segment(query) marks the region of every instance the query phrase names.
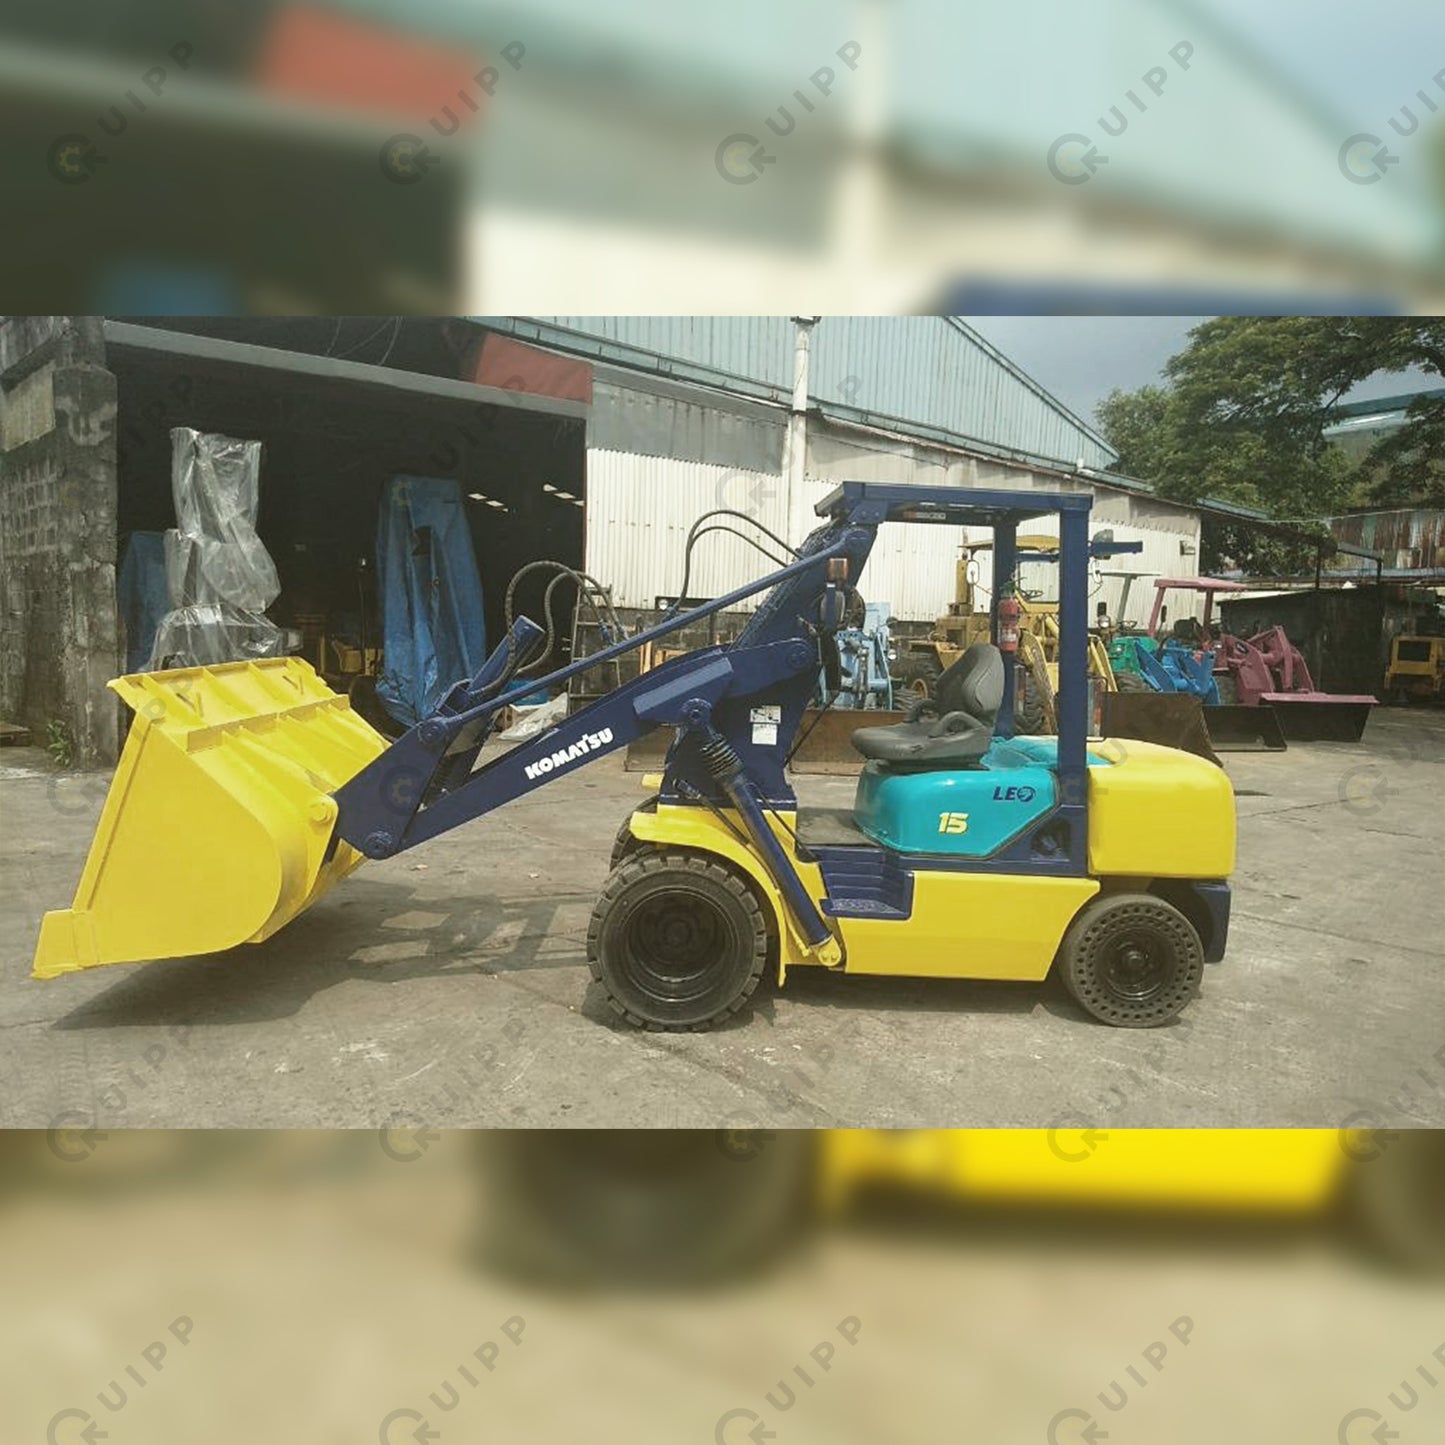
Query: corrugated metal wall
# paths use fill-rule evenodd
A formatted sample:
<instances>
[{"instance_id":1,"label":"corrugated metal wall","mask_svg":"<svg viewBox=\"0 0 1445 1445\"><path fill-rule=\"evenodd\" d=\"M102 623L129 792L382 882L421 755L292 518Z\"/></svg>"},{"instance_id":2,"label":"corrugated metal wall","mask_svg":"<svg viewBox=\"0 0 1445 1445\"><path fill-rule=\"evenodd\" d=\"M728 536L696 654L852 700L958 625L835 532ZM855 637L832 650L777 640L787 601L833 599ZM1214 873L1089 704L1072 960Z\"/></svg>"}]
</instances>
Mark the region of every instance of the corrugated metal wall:
<instances>
[{"instance_id":1,"label":"corrugated metal wall","mask_svg":"<svg viewBox=\"0 0 1445 1445\"><path fill-rule=\"evenodd\" d=\"M1091 622L1098 602L1105 602L1110 619L1142 626L1148 621L1155 593L1154 580L1160 576L1187 577L1198 576L1198 529L1184 522L1170 528L1154 524L1143 526L1106 517L1108 509L1096 504L1090 532L1109 527L1118 542L1142 542L1144 551L1099 561L1091 566L1089 605ZM1053 601L1058 595L1058 567L1048 563L1023 563L1019 570L1019 586ZM1166 599L1170 618L1201 614L1202 601L1184 592L1171 592ZM992 552L977 553L978 584L989 597L992 591ZM1126 616L1120 620L1119 611L1125 585L1124 578L1102 574L1128 572L1136 575L1129 591ZM1020 529L1057 537L1057 523L1043 519ZM1196 549L1188 554L1181 551L1181 542ZM987 531L978 531L974 539L987 537Z\"/></svg>"},{"instance_id":2,"label":"corrugated metal wall","mask_svg":"<svg viewBox=\"0 0 1445 1445\"><path fill-rule=\"evenodd\" d=\"M690 461L603 450L588 451L586 526L586 570L614 588L614 600L619 606L650 607L658 595L675 595L682 585L684 546L689 528L702 513L721 506L748 512L794 546L804 533L795 529L780 476ZM715 597L773 569L773 563L736 538L715 532L698 541L688 592L693 597Z\"/></svg>"},{"instance_id":3,"label":"corrugated metal wall","mask_svg":"<svg viewBox=\"0 0 1445 1445\"><path fill-rule=\"evenodd\" d=\"M954 596L956 551L961 539L959 529L937 526L886 525L880 529L861 582L861 592L867 601L888 604L891 615L903 621L931 622ZM832 485L810 483L821 497Z\"/></svg>"},{"instance_id":4,"label":"corrugated metal wall","mask_svg":"<svg viewBox=\"0 0 1445 1445\"><path fill-rule=\"evenodd\" d=\"M721 505L748 512L794 545L818 524L813 505L843 479L974 487L1093 491L1091 484L1059 473L967 454L918 439L814 417L808 422L807 480L789 497L772 450L781 437L762 408L754 423L769 433L767 449L742 449L714 411L736 407L699 388L683 409L699 415L665 432L666 450L678 449L683 434L714 438L709 447L682 446L683 455L649 455L640 420L632 432L620 426L629 389L609 383L607 394L618 425L593 423L588 454L586 542L588 569L614 587L617 604L644 608L681 587L685 534L701 513ZM1035 396L1025 403L1027 384L938 318L828 318L815 333L817 343L818 393L864 408L911 407L915 418L929 407L956 408L934 424L956 430L967 407L973 407L996 443L1075 460L1083 433ZM725 360L760 377L783 377L791 354L791 323L781 318L745 318L734 330L725 318L577 318L555 318L558 324L597 329L619 344L665 346L703 365ZM933 527L888 527L879 536L861 586L869 601L886 602L899 620L926 623L953 599L960 532ZM1118 539L1144 541L1144 554L1117 561L1117 567L1150 575L1193 575L1197 570L1198 518L1187 510L1102 489L1096 493L1095 527L1113 526ZM698 597L719 596L770 569L772 563L733 537L712 533L698 545L688 591ZM1136 584L1129 603L1131 621L1146 618L1153 587ZM1056 596L1055 569L1040 565L1024 584ZM1096 594L1116 613L1123 583L1105 579ZM869 373L853 386L848 369L857 357L871 358ZM980 581L991 581L985 555ZM777 352L771 371L763 354ZM646 416L658 408L647 396Z\"/></svg>"},{"instance_id":5,"label":"corrugated metal wall","mask_svg":"<svg viewBox=\"0 0 1445 1445\"><path fill-rule=\"evenodd\" d=\"M980 459L897 437L824 423L809 426L807 507L844 479L967 488L986 486L1026 489L1055 489L1066 486L1056 477L1047 477L1024 468ZM956 556L963 537L957 529L932 526L884 527L874 547L861 587L868 601L889 602L892 615L904 621L923 622L934 619L954 596Z\"/></svg>"},{"instance_id":6,"label":"corrugated metal wall","mask_svg":"<svg viewBox=\"0 0 1445 1445\"><path fill-rule=\"evenodd\" d=\"M1380 553L1387 568L1422 569L1445 569L1445 510L1416 508L1354 514L1328 519L1331 534L1340 542ZM1332 566L1365 565L1361 559L1337 558Z\"/></svg>"},{"instance_id":7,"label":"corrugated metal wall","mask_svg":"<svg viewBox=\"0 0 1445 1445\"><path fill-rule=\"evenodd\" d=\"M650 607L657 596L675 594L682 584L683 549L689 527L704 511L724 506L747 512L795 547L820 522L813 509L836 483L808 478L799 496L789 499L781 475L595 449L588 454L586 569L614 588L614 600L621 606ZM862 590L868 601L888 601L894 616L920 622L933 618L953 595L955 554L959 539L955 529L892 526L882 529L864 574ZM708 534L697 545L688 591L694 597L715 597L771 570L774 564L742 542L725 534Z\"/></svg>"},{"instance_id":8,"label":"corrugated metal wall","mask_svg":"<svg viewBox=\"0 0 1445 1445\"><path fill-rule=\"evenodd\" d=\"M787 412L777 405L757 403L746 405L697 388L689 401L675 395L659 395L640 387L625 387L599 382L594 389L594 403L588 426L588 447L597 450L681 459L771 473L781 471Z\"/></svg>"},{"instance_id":9,"label":"corrugated metal wall","mask_svg":"<svg viewBox=\"0 0 1445 1445\"><path fill-rule=\"evenodd\" d=\"M1036 469L1021 462L994 459L859 425L810 418L808 431L807 472L822 479L841 480L850 479L967 487L1018 487L1043 491L1091 490L1089 482L1051 470Z\"/></svg>"},{"instance_id":10,"label":"corrugated metal wall","mask_svg":"<svg viewBox=\"0 0 1445 1445\"><path fill-rule=\"evenodd\" d=\"M795 546L818 522L813 506L837 484L833 478L808 477L797 497L789 498L780 475L604 450L588 453L586 541L588 570L613 586L618 605L643 607L681 587L683 547L688 529L700 514L715 507L732 507L752 515ZM898 619L922 623L937 616L954 596L956 557L964 536L954 528L890 526L881 529L860 588L868 601L887 602ZM1129 596L1129 621L1146 622L1156 575L1196 576L1199 523L1190 513L1117 493L1099 492L1095 503L1094 528L1111 527L1118 541L1143 541L1144 552L1103 562L1100 568L1141 573ZM711 534L698 543L689 593L702 598L719 595L770 569L772 563L743 543L724 534ZM959 482L943 474L906 476L887 457L882 475L896 481L916 480L963 485L1010 485L1047 480L1021 470L1011 479L1004 469L987 464L989 477ZM1057 567L1033 563L1023 569L1023 586L1057 597ZM1116 617L1123 586L1122 579L1094 577L1090 606L1102 599ZM979 555L979 585L992 589L990 554ZM1057 535L1057 525L1049 519L1027 524L1026 530ZM1178 617L1189 603L1183 593L1170 598L1171 615Z\"/></svg>"}]
</instances>

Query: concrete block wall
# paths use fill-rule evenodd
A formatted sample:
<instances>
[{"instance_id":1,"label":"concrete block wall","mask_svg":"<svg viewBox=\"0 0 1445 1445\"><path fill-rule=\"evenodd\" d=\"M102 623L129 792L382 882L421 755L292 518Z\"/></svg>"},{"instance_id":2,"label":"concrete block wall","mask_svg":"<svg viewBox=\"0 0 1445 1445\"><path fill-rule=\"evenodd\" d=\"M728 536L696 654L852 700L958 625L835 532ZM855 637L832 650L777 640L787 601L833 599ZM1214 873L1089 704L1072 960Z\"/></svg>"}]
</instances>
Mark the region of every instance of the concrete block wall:
<instances>
[{"instance_id":1,"label":"concrete block wall","mask_svg":"<svg viewBox=\"0 0 1445 1445\"><path fill-rule=\"evenodd\" d=\"M0 322L0 718L27 726L42 744L50 721L65 723L78 764L113 763L118 747L119 705L104 684L119 672L120 648L116 585L116 383L105 362L100 319L71 317L12 317Z\"/></svg>"}]
</instances>

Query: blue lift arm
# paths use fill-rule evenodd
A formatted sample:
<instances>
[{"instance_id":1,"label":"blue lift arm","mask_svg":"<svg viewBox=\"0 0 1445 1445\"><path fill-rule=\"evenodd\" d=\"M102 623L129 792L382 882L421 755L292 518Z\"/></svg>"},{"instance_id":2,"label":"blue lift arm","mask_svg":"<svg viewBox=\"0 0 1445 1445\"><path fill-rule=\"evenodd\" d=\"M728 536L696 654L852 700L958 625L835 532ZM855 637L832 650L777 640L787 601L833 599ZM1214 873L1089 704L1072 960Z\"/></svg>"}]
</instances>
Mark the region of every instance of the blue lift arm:
<instances>
[{"instance_id":1,"label":"blue lift arm","mask_svg":"<svg viewBox=\"0 0 1445 1445\"><path fill-rule=\"evenodd\" d=\"M665 765L662 796L669 801L732 807L780 887L801 931L816 947L831 936L768 824L764 813L797 807L783 770L817 675L819 642L841 623L843 589L856 584L883 521L993 526L996 575L1011 583L1017 521L1057 513L1061 529L1061 709L1059 759L1062 807L1084 838L1085 674L1088 496L846 482L818 504L825 522L806 539L794 563L529 683L529 689L557 689L578 674L770 590L736 640L674 658L605 695L541 736L476 769L475 759L505 703L502 686L542 635L534 623L521 618L473 678L455 684L435 713L411 729L337 792L337 835L372 859L392 856L484 814L663 725L678 729ZM1001 735L1011 732L1012 671L1008 669Z\"/></svg>"}]
</instances>

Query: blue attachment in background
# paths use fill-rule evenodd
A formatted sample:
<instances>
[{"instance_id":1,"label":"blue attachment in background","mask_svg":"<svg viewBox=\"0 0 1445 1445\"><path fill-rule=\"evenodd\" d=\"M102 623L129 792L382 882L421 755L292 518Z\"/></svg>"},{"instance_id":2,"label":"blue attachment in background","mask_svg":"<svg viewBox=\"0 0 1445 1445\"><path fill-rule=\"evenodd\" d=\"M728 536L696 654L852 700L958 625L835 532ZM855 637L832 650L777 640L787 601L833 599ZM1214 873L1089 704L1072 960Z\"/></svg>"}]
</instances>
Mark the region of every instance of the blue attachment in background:
<instances>
[{"instance_id":1,"label":"blue attachment in background","mask_svg":"<svg viewBox=\"0 0 1445 1445\"><path fill-rule=\"evenodd\" d=\"M1220 700L1213 674L1213 655L1209 652L1197 653L1187 646L1171 639L1152 654L1142 647L1136 649L1140 673L1146 683L1156 691L1168 693L1188 693L1201 697L1205 706L1217 706Z\"/></svg>"},{"instance_id":2,"label":"blue attachment in background","mask_svg":"<svg viewBox=\"0 0 1445 1445\"><path fill-rule=\"evenodd\" d=\"M144 671L148 667L160 619L171 609L165 565L163 532L137 531L129 534L119 567L117 579L117 600L126 635L126 673Z\"/></svg>"},{"instance_id":3,"label":"blue attachment in background","mask_svg":"<svg viewBox=\"0 0 1445 1445\"><path fill-rule=\"evenodd\" d=\"M387 711L402 725L413 727L431 714L454 682L474 675L486 657L486 631L480 578L461 491L456 481L402 475L393 477L384 490L378 521L377 554L377 587L383 618L383 663L376 690Z\"/></svg>"},{"instance_id":4,"label":"blue attachment in background","mask_svg":"<svg viewBox=\"0 0 1445 1445\"><path fill-rule=\"evenodd\" d=\"M890 604L873 602L865 604L865 619L862 628L840 628L835 635L840 671L840 689L833 705L845 709L891 709L895 705L890 670ZM827 706L830 701L826 671L821 669L815 706Z\"/></svg>"}]
</instances>

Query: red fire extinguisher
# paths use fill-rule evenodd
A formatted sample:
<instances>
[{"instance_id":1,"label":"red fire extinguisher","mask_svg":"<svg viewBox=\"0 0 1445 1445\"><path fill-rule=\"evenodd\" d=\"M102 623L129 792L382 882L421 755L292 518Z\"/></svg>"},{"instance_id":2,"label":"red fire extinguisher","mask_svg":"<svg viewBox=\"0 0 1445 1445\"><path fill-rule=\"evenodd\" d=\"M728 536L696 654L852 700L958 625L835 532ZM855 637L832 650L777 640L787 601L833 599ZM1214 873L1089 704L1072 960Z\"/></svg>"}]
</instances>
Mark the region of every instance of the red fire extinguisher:
<instances>
[{"instance_id":1,"label":"red fire extinguisher","mask_svg":"<svg viewBox=\"0 0 1445 1445\"><path fill-rule=\"evenodd\" d=\"M1020 603L1014 595L1010 594L1000 598L997 608L997 645L1001 652L1012 653L1017 652L1019 637Z\"/></svg>"}]
</instances>

